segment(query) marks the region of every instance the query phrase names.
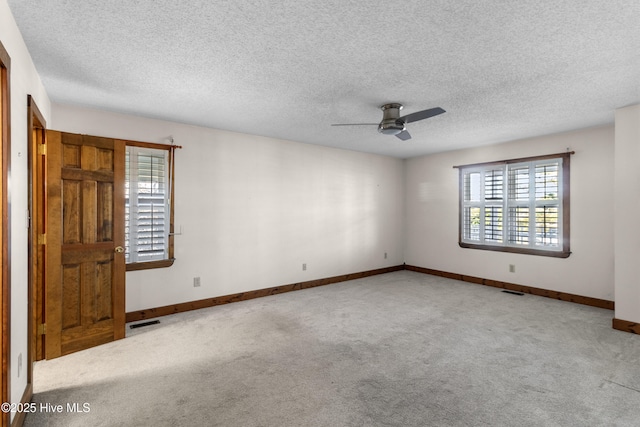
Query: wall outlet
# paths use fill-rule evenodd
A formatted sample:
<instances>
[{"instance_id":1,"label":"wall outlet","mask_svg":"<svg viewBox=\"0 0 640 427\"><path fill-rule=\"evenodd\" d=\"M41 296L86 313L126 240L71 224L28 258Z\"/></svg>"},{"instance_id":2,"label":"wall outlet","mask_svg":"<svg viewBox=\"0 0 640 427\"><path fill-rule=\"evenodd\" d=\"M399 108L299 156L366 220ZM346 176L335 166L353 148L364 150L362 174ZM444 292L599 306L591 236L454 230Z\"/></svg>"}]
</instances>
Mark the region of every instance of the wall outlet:
<instances>
[{"instance_id":1,"label":"wall outlet","mask_svg":"<svg viewBox=\"0 0 640 427\"><path fill-rule=\"evenodd\" d=\"M201 278L199 277L194 277L193 282L193 286L196 287L200 287L201 285Z\"/></svg>"},{"instance_id":2,"label":"wall outlet","mask_svg":"<svg viewBox=\"0 0 640 427\"><path fill-rule=\"evenodd\" d=\"M308 264L304 263L302 265L302 270L305 271L307 270L307 265Z\"/></svg>"},{"instance_id":3,"label":"wall outlet","mask_svg":"<svg viewBox=\"0 0 640 427\"><path fill-rule=\"evenodd\" d=\"M18 361L17 363L18 367L17 368L17 376L20 377L22 369L22 353L20 353L18 357Z\"/></svg>"},{"instance_id":4,"label":"wall outlet","mask_svg":"<svg viewBox=\"0 0 640 427\"><path fill-rule=\"evenodd\" d=\"M514 273L515 273L515 265L513 264L509 264L509 272Z\"/></svg>"},{"instance_id":5,"label":"wall outlet","mask_svg":"<svg viewBox=\"0 0 640 427\"><path fill-rule=\"evenodd\" d=\"M384 259L387 259L387 252L385 252L384 255Z\"/></svg>"}]
</instances>

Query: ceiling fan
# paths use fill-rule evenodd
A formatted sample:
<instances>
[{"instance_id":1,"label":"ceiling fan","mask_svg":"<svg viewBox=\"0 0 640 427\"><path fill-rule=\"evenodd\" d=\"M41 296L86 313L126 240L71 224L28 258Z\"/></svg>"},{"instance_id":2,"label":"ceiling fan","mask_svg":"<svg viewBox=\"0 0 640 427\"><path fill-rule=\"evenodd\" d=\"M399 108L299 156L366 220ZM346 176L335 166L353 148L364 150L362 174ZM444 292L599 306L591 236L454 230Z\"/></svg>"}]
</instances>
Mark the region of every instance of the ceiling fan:
<instances>
[{"instance_id":1,"label":"ceiling fan","mask_svg":"<svg viewBox=\"0 0 640 427\"><path fill-rule=\"evenodd\" d=\"M446 112L445 110L439 107L429 109L420 111L403 116L399 116L402 105L398 103L389 103L381 106L383 113L383 120L379 123L365 123L343 124L332 124L332 126L378 125L378 132L389 135L393 135L402 140L407 140L412 138L406 128L406 124L429 118Z\"/></svg>"}]
</instances>

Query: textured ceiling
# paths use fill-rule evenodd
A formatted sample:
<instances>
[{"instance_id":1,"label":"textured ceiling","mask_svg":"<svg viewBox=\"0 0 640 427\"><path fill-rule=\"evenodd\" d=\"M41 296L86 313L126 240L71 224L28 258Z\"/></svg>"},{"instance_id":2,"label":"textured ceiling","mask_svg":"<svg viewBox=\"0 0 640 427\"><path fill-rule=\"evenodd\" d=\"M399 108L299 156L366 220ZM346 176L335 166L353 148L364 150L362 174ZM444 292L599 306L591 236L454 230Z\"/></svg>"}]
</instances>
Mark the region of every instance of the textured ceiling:
<instances>
[{"instance_id":1,"label":"textured ceiling","mask_svg":"<svg viewBox=\"0 0 640 427\"><path fill-rule=\"evenodd\" d=\"M406 158L414 156L612 123L615 109L640 102L640 0L518 0L408 0L399 2L354 0L219 0L215 1L135 0L7 0L52 101L253 134ZM378 133L375 126L331 127L332 123L380 122L382 114L378 107L386 102L404 103L403 114L438 106L448 113L407 125L413 139L406 141Z\"/></svg>"}]
</instances>

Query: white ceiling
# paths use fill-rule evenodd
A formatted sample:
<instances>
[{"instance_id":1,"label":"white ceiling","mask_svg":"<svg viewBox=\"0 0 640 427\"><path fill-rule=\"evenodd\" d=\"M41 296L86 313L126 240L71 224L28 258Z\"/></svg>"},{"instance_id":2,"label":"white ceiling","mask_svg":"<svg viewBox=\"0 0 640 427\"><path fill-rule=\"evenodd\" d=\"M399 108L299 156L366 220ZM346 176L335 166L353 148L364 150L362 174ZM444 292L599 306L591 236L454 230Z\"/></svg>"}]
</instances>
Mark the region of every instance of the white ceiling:
<instances>
[{"instance_id":1,"label":"white ceiling","mask_svg":"<svg viewBox=\"0 0 640 427\"><path fill-rule=\"evenodd\" d=\"M204 126L405 158L426 154L612 123L615 109L640 102L640 0L406 0L402 1L358 0L135 0L7 0L52 101ZM403 114L438 106L448 113L407 125L413 137L409 142L378 133L375 126L331 127L332 123L380 122L382 114L378 107L386 102L404 103Z\"/></svg>"}]
</instances>

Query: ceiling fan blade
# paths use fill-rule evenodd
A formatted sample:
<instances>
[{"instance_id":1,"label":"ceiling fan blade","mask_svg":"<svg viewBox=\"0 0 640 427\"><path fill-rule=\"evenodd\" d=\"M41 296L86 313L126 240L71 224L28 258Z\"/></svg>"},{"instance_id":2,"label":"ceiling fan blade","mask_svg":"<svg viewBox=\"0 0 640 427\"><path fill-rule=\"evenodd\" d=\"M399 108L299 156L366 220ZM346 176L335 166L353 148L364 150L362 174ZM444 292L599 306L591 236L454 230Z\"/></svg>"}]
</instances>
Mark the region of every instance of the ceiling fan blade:
<instances>
[{"instance_id":1,"label":"ceiling fan blade","mask_svg":"<svg viewBox=\"0 0 640 427\"><path fill-rule=\"evenodd\" d=\"M411 136L408 131L405 130L395 135L398 138L404 141L411 139Z\"/></svg>"},{"instance_id":2,"label":"ceiling fan blade","mask_svg":"<svg viewBox=\"0 0 640 427\"><path fill-rule=\"evenodd\" d=\"M409 123L429 118L446 112L445 110L439 107L435 107L437 108L433 108L409 114L398 118L398 121L401 121L405 123Z\"/></svg>"},{"instance_id":3,"label":"ceiling fan blade","mask_svg":"<svg viewBox=\"0 0 640 427\"><path fill-rule=\"evenodd\" d=\"M368 125L373 125L377 126L379 124L377 123L353 123L351 124L331 124L331 126L351 126Z\"/></svg>"}]
</instances>

